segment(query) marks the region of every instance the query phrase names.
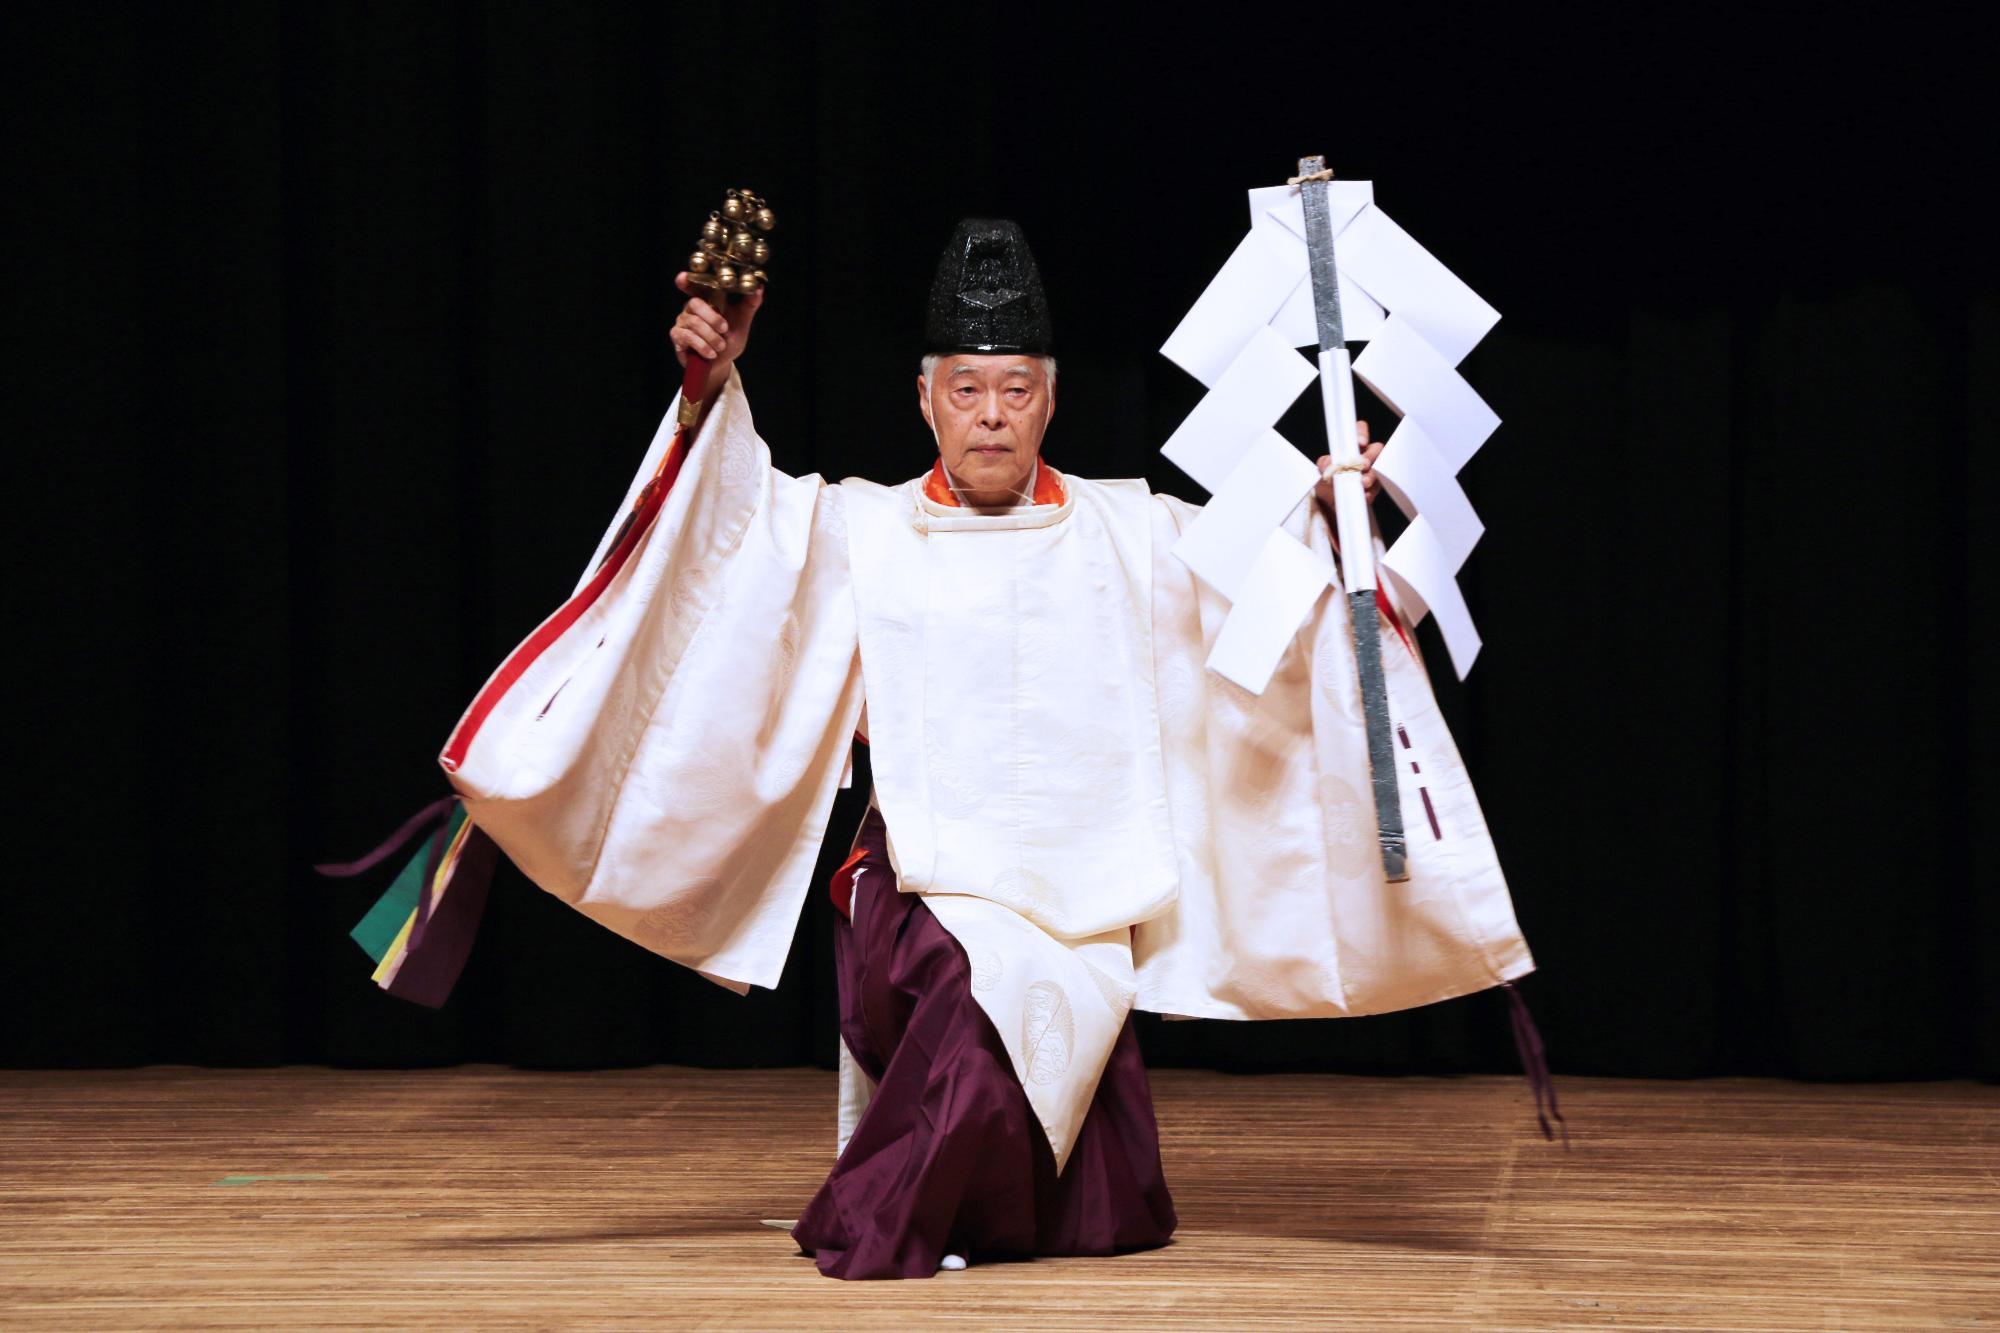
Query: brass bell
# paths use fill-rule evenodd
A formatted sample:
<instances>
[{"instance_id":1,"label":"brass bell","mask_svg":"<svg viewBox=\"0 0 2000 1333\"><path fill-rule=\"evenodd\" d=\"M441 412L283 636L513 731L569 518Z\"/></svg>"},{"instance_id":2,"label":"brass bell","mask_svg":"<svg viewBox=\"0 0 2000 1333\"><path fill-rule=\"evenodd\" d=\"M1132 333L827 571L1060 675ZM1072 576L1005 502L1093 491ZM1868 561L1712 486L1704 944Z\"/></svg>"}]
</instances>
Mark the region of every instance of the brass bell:
<instances>
[{"instance_id":1,"label":"brass bell","mask_svg":"<svg viewBox=\"0 0 2000 1333\"><path fill-rule=\"evenodd\" d=\"M752 244L750 257L754 263L760 267L768 261L770 253L770 249L767 242L760 238Z\"/></svg>"},{"instance_id":2,"label":"brass bell","mask_svg":"<svg viewBox=\"0 0 2000 1333\"><path fill-rule=\"evenodd\" d=\"M768 206L759 206L752 216L752 223L758 230L767 232L773 229L775 222L774 214Z\"/></svg>"},{"instance_id":3,"label":"brass bell","mask_svg":"<svg viewBox=\"0 0 2000 1333\"><path fill-rule=\"evenodd\" d=\"M726 291L736 289L738 281L738 272L732 265L724 264L716 272L716 277L721 288Z\"/></svg>"},{"instance_id":4,"label":"brass bell","mask_svg":"<svg viewBox=\"0 0 2000 1333\"><path fill-rule=\"evenodd\" d=\"M752 249L753 239L750 233L744 230L738 230L731 238L729 248L731 255L739 258L749 256Z\"/></svg>"},{"instance_id":5,"label":"brass bell","mask_svg":"<svg viewBox=\"0 0 2000 1333\"><path fill-rule=\"evenodd\" d=\"M746 283L743 289L747 292L753 292L763 287L767 280L765 274L761 268L746 275Z\"/></svg>"},{"instance_id":6,"label":"brass bell","mask_svg":"<svg viewBox=\"0 0 2000 1333\"><path fill-rule=\"evenodd\" d=\"M721 211L723 216L732 222L741 222L745 217L747 211L743 202L736 192L731 191Z\"/></svg>"},{"instance_id":7,"label":"brass bell","mask_svg":"<svg viewBox=\"0 0 2000 1333\"><path fill-rule=\"evenodd\" d=\"M687 267L690 274L704 274L709 272L711 267L711 261L706 253L698 250L690 256Z\"/></svg>"},{"instance_id":8,"label":"brass bell","mask_svg":"<svg viewBox=\"0 0 2000 1333\"><path fill-rule=\"evenodd\" d=\"M710 218L702 225L701 238L704 242L721 245L725 234L725 228L716 213L711 213Z\"/></svg>"}]
</instances>

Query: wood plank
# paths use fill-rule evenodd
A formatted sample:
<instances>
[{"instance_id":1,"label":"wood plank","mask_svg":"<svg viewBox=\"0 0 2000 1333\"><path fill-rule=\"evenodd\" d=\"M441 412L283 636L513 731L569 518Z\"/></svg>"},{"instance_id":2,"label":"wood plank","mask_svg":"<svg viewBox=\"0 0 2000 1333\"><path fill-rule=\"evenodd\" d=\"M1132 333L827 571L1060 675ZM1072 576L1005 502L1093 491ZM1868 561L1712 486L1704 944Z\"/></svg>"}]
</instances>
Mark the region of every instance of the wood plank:
<instances>
[{"instance_id":1,"label":"wood plank","mask_svg":"<svg viewBox=\"0 0 2000 1333\"><path fill-rule=\"evenodd\" d=\"M1154 1074L1167 1168L1183 1222L1172 1247L1130 1257L990 1265L920 1283L833 1283L758 1218L795 1216L831 1163L833 1080L821 1071L640 1070L546 1075L476 1066L430 1072L158 1069L0 1073L0 1323L10 1328L406 1326L728 1328L1354 1328L1925 1329L2000 1325L2000 1089L1966 1084L1819 1086L1756 1081L1561 1080L1576 1139L1571 1153L1541 1142L1519 1080L1252 1076L1172 1070Z\"/></svg>"}]
</instances>

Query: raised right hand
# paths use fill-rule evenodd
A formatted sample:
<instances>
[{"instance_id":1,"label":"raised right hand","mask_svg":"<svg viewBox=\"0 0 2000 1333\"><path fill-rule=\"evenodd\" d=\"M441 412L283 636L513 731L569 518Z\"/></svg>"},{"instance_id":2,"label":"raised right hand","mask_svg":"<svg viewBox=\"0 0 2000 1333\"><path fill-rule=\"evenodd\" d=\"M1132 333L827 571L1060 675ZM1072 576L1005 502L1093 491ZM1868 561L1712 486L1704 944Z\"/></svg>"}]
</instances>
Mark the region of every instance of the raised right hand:
<instances>
[{"instance_id":1,"label":"raised right hand","mask_svg":"<svg viewBox=\"0 0 2000 1333\"><path fill-rule=\"evenodd\" d=\"M762 288L743 300L727 304L720 312L703 297L694 295L684 270L674 279L677 289L692 296L671 328L670 337L678 362L685 367L691 354L709 360L709 383L718 383L745 348L754 317L763 303L765 292Z\"/></svg>"}]
</instances>

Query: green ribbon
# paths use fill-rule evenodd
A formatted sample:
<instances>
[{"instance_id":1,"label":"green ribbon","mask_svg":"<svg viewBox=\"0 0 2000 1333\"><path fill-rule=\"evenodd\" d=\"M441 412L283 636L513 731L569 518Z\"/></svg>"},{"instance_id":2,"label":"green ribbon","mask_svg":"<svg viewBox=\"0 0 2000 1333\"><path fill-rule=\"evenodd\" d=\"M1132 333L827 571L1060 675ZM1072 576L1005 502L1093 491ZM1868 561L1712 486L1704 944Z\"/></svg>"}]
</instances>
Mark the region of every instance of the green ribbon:
<instances>
[{"instance_id":1,"label":"green ribbon","mask_svg":"<svg viewBox=\"0 0 2000 1333\"><path fill-rule=\"evenodd\" d=\"M426 837L419 841L416 852L388 888L350 932L351 936L379 966L418 903L431 839ZM467 815L462 802L453 806L445 839L447 848Z\"/></svg>"}]
</instances>

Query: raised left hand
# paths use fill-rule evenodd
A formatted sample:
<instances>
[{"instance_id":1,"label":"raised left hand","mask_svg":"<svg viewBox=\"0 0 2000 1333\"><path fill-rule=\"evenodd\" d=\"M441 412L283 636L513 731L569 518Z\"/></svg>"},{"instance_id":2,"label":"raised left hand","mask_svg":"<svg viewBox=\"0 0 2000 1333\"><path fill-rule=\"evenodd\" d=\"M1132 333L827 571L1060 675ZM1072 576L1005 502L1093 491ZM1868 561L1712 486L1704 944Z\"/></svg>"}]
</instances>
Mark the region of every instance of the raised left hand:
<instances>
[{"instance_id":1,"label":"raised left hand","mask_svg":"<svg viewBox=\"0 0 2000 1333\"><path fill-rule=\"evenodd\" d=\"M1366 469L1361 473L1366 499L1371 505L1379 494L1380 481L1373 470L1373 464L1383 448L1383 442L1370 440L1369 425L1364 419L1356 422L1357 440ZM1334 462L1330 455L1321 457L1316 461L1323 478L1316 487L1317 496L1330 510L1334 503L1332 478L1326 474Z\"/></svg>"}]
</instances>

